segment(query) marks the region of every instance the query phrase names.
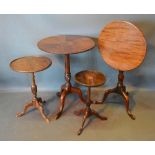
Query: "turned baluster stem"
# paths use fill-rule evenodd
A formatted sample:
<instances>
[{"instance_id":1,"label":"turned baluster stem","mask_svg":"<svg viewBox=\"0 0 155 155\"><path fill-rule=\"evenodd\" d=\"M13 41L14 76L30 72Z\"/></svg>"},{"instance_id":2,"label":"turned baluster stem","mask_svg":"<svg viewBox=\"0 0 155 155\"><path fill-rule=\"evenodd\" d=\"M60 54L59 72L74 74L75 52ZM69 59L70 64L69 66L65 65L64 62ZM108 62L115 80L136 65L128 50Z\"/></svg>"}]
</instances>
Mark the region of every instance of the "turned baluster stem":
<instances>
[{"instance_id":1,"label":"turned baluster stem","mask_svg":"<svg viewBox=\"0 0 155 155\"><path fill-rule=\"evenodd\" d=\"M118 81L117 86L119 87L123 87L124 77L124 72L123 71L119 71L118 77Z\"/></svg>"},{"instance_id":2,"label":"turned baluster stem","mask_svg":"<svg viewBox=\"0 0 155 155\"><path fill-rule=\"evenodd\" d=\"M70 82L71 78L70 67L70 56L71 55L67 54L65 56L65 78L67 86L69 86L70 88L71 84Z\"/></svg>"},{"instance_id":3,"label":"turned baluster stem","mask_svg":"<svg viewBox=\"0 0 155 155\"><path fill-rule=\"evenodd\" d=\"M34 101L35 100L37 99L37 84L36 86L34 71L32 74L32 82L31 89L32 93L33 97L32 95Z\"/></svg>"}]
</instances>

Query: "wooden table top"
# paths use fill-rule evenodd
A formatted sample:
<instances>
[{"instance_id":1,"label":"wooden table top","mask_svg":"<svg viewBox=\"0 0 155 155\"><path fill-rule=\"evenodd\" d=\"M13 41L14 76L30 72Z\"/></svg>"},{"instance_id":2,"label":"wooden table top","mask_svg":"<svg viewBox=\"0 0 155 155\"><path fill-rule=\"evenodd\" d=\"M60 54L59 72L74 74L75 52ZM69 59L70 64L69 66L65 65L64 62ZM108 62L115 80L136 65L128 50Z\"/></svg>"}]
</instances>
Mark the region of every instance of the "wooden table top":
<instances>
[{"instance_id":1,"label":"wooden table top","mask_svg":"<svg viewBox=\"0 0 155 155\"><path fill-rule=\"evenodd\" d=\"M86 71L83 71L76 73L75 77L75 81L80 84L88 87L96 87L104 84L106 80L105 75L100 72L88 70L84 70Z\"/></svg>"},{"instance_id":2,"label":"wooden table top","mask_svg":"<svg viewBox=\"0 0 155 155\"><path fill-rule=\"evenodd\" d=\"M29 73L38 72L44 70L49 67L52 63L52 62L49 58L45 57L29 56L25 56L27 57L22 57L14 60L10 63L10 67L14 70L18 72L22 72Z\"/></svg>"},{"instance_id":3,"label":"wooden table top","mask_svg":"<svg viewBox=\"0 0 155 155\"><path fill-rule=\"evenodd\" d=\"M99 43L99 50L102 56L102 57L108 65L117 70L126 71L136 68L143 62L146 52L146 42L143 34L136 26L129 22L123 21L114 21L104 27L99 36L98 45Z\"/></svg>"},{"instance_id":4,"label":"wooden table top","mask_svg":"<svg viewBox=\"0 0 155 155\"><path fill-rule=\"evenodd\" d=\"M74 35L61 35L59 36L55 36L46 38L38 42L38 45L39 49L48 53L59 54L75 54L88 51L94 47L95 47L95 43L91 38L82 36Z\"/></svg>"}]
</instances>

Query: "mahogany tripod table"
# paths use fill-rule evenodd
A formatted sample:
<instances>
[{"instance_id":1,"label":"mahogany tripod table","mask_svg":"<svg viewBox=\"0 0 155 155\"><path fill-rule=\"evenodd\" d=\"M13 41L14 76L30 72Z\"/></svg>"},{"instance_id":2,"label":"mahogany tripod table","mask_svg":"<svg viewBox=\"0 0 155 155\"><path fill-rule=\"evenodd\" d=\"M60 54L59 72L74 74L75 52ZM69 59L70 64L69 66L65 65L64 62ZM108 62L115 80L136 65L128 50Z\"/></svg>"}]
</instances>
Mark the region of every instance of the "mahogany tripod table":
<instances>
[{"instance_id":1,"label":"mahogany tripod table","mask_svg":"<svg viewBox=\"0 0 155 155\"><path fill-rule=\"evenodd\" d=\"M50 59L46 57L45 57L27 56L26 57L22 57L14 60L10 63L10 67L15 71L23 73L28 73L32 74L32 83L31 87L32 95L32 101L31 101L26 104L25 104L23 112L17 113L16 117L20 117L24 115L28 110L30 107L34 107L38 109L40 111L41 115L46 122L49 123L49 119L47 117L44 112L43 105L43 103L42 98L38 98L37 95L37 86L35 80L35 73L38 72L42 71L48 68L52 63Z\"/></svg>"},{"instance_id":2,"label":"mahogany tripod table","mask_svg":"<svg viewBox=\"0 0 155 155\"><path fill-rule=\"evenodd\" d=\"M96 111L91 109L91 104L95 103L91 100L91 88L94 87L100 86L104 84L105 82L105 76L101 73L96 71L86 70L84 71L78 72L75 76L75 81L79 84L84 86L88 88L87 91L87 98L85 102L84 103L86 104L86 108L80 110L75 112L76 115L80 116L82 114L84 115L83 118L82 124L80 130L79 128L78 135L80 135L81 134L84 128L84 125L86 120L89 116L93 115L102 120L107 120L107 117L99 115Z\"/></svg>"},{"instance_id":3,"label":"mahogany tripod table","mask_svg":"<svg viewBox=\"0 0 155 155\"><path fill-rule=\"evenodd\" d=\"M119 71L118 78L118 82L116 87L112 89L105 91L104 96L101 102L95 102L98 103L103 103L110 93L115 93L119 94L123 97L128 115L132 118L130 119L135 119L135 117L131 112L129 108L129 98L128 93L125 86L123 82L124 80L124 71L128 71L136 68L143 62L146 52L146 42L143 34L136 26L129 22L123 21L115 21L108 24L108 25L104 27L99 36L98 44L101 55L105 62L110 66L115 69Z\"/></svg>"},{"instance_id":4,"label":"mahogany tripod table","mask_svg":"<svg viewBox=\"0 0 155 155\"><path fill-rule=\"evenodd\" d=\"M84 101L84 99L82 95L82 91L79 89L81 88L73 87L70 81L71 80L70 63L70 54L76 54L80 53L85 52L95 47L95 45L94 41L90 38L82 36L74 35L61 35L59 36L55 36L46 38L40 41L39 41L38 45L39 49L40 49L45 52L55 54L62 54L66 57L64 58L65 64L65 78L66 82L65 84L61 86L61 88L60 92L56 95L60 96L60 103L59 110L56 116L56 119L58 119L61 115L63 111L66 96L70 93L74 93L78 94L81 100Z\"/></svg>"}]
</instances>

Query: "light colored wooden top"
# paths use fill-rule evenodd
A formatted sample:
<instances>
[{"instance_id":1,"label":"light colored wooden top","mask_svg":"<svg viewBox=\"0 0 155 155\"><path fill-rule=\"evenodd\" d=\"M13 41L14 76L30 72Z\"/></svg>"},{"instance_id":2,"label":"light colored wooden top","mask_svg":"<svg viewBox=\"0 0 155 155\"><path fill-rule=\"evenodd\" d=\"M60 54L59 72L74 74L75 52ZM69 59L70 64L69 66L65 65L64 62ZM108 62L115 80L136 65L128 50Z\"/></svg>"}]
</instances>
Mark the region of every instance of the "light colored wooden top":
<instances>
[{"instance_id":1,"label":"light colored wooden top","mask_svg":"<svg viewBox=\"0 0 155 155\"><path fill-rule=\"evenodd\" d=\"M88 87L96 87L104 84L106 79L104 75L105 74L103 74L100 72L88 70L86 70L76 73L75 77L75 81L80 84Z\"/></svg>"},{"instance_id":2,"label":"light colored wooden top","mask_svg":"<svg viewBox=\"0 0 155 155\"><path fill-rule=\"evenodd\" d=\"M124 21L114 21L104 27L99 36L98 42L99 50L102 56L102 57L108 65L117 70L126 71L136 68L142 63L146 53L146 42L142 32L134 25L132 23Z\"/></svg>"},{"instance_id":3,"label":"light colored wooden top","mask_svg":"<svg viewBox=\"0 0 155 155\"><path fill-rule=\"evenodd\" d=\"M94 47L95 47L95 43L94 42L91 38L82 36L74 35L61 35L59 36L55 36L46 38L38 42L38 45L39 49L48 53L59 54L75 54L88 51Z\"/></svg>"},{"instance_id":4,"label":"light colored wooden top","mask_svg":"<svg viewBox=\"0 0 155 155\"><path fill-rule=\"evenodd\" d=\"M52 62L49 58L45 57L29 56L25 56L27 57L22 57L14 60L10 63L10 67L14 70L18 72L22 72L29 73L38 72L44 70L49 67L52 63Z\"/></svg>"}]
</instances>

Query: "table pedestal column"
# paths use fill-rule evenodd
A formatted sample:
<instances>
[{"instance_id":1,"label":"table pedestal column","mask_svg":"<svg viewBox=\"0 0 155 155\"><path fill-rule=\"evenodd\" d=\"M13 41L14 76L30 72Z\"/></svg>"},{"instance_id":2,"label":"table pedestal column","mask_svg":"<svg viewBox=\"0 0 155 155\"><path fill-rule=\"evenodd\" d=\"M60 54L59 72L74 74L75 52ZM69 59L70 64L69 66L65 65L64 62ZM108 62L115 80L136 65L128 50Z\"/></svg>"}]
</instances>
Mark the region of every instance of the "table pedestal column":
<instances>
[{"instance_id":1,"label":"table pedestal column","mask_svg":"<svg viewBox=\"0 0 155 155\"><path fill-rule=\"evenodd\" d=\"M41 115L46 122L49 123L49 119L47 117L44 112L43 103L42 99L37 97L37 86L35 80L35 76L33 72L32 75L32 83L31 87L32 95L32 101L26 104L25 104L23 112L17 113L16 117L20 117L26 114L26 113L30 107L33 107L38 109Z\"/></svg>"},{"instance_id":2,"label":"table pedestal column","mask_svg":"<svg viewBox=\"0 0 155 155\"><path fill-rule=\"evenodd\" d=\"M71 93L75 93L78 94L78 95L83 103L84 102L85 102L84 98L83 98L81 89L76 87L73 87L71 84L70 80L71 80L70 65L70 56L71 55L67 54L65 56L65 78L66 82L63 86L62 84L61 91L56 94L60 97L60 102L59 111L56 116L56 119L58 119L61 115L63 111L65 102L65 97L66 99L67 94Z\"/></svg>"}]
</instances>

